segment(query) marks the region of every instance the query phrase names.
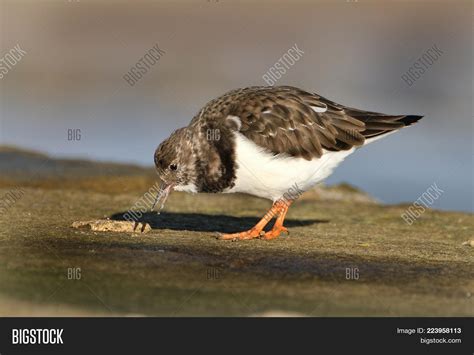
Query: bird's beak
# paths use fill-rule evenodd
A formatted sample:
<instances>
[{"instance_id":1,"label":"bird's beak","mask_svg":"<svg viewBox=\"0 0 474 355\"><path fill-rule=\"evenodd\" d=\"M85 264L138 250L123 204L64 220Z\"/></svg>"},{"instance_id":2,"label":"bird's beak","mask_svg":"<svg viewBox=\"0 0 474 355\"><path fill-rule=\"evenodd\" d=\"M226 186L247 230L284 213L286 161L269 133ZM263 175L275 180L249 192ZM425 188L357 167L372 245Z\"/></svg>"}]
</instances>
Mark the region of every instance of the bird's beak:
<instances>
[{"instance_id":1,"label":"bird's beak","mask_svg":"<svg viewBox=\"0 0 474 355\"><path fill-rule=\"evenodd\" d=\"M168 184L164 182L161 183L161 184L155 200L152 207L151 206L151 211L153 211L155 207L160 202L160 206L158 212L159 213L163 208L173 185L172 183Z\"/></svg>"}]
</instances>

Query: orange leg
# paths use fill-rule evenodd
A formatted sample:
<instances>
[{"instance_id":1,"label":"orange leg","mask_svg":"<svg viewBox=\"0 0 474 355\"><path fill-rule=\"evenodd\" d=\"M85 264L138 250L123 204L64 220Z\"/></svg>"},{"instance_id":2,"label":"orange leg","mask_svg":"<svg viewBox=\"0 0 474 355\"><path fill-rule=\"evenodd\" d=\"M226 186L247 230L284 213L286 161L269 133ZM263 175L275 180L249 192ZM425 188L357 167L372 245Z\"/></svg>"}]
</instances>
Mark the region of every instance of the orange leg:
<instances>
[{"instance_id":1,"label":"orange leg","mask_svg":"<svg viewBox=\"0 0 474 355\"><path fill-rule=\"evenodd\" d=\"M274 225L272 229L264 234L263 238L267 240L275 239L276 238L283 232L287 233L289 236L289 232L287 228L283 226L283 223L287 213L289 207L289 203L283 203L282 205L282 209L279 215L276 220Z\"/></svg>"},{"instance_id":2,"label":"orange leg","mask_svg":"<svg viewBox=\"0 0 474 355\"><path fill-rule=\"evenodd\" d=\"M288 230L283 226L283 222L289 206L292 201L282 200L278 200L273 204L271 208L259 222L252 228L250 230L238 233L226 234L220 234L218 239L225 240L245 240L252 239L260 237L267 239L273 239L277 237L282 231L288 232ZM275 215L278 215L277 219L274 226L272 230L266 233L264 233L263 229Z\"/></svg>"}]
</instances>

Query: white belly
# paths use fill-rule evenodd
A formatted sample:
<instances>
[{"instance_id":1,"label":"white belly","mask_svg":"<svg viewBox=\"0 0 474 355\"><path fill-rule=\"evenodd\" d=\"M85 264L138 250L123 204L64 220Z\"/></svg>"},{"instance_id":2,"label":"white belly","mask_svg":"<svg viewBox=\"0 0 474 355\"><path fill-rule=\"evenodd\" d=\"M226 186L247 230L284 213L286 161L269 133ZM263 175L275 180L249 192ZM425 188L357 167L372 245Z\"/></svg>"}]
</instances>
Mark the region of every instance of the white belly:
<instances>
[{"instance_id":1,"label":"white belly","mask_svg":"<svg viewBox=\"0 0 474 355\"><path fill-rule=\"evenodd\" d=\"M224 192L240 192L250 194L275 201L281 197L291 188L297 185L298 189L305 191L312 187L329 176L337 165L343 161L346 157L354 151L354 147L350 150L337 152L325 151L321 158L316 158L310 161L300 158L295 158L282 154L275 156L261 148L246 138L242 134L236 133L236 157L237 165L235 187Z\"/></svg>"}]
</instances>

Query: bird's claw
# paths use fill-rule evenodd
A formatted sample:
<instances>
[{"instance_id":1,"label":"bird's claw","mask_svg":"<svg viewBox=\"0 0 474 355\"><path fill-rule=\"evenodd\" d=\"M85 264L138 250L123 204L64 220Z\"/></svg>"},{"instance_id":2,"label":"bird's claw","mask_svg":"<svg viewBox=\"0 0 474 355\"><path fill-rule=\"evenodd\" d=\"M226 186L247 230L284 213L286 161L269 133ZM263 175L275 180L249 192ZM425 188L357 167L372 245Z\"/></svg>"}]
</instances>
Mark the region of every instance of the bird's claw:
<instances>
[{"instance_id":1,"label":"bird's claw","mask_svg":"<svg viewBox=\"0 0 474 355\"><path fill-rule=\"evenodd\" d=\"M276 238L283 232L287 234L287 236L290 234L288 229L286 227L282 226L276 226L269 231L263 234L262 239L269 240L275 239Z\"/></svg>"},{"instance_id":2,"label":"bird's claw","mask_svg":"<svg viewBox=\"0 0 474 355\"><path fill-rule=\"evenodd\" d=\"M230 241L246 240L258 238L262 232L255 229L251 229L249 230L244 232L228 234L226 233L218 233L217 238L217 239L222 240L232 240Z\"/></svg>"},{"instance_id":3,"label":"bird's claw","mask_svg":"<svg viewBox=\"0 0 474 355\"><path fill-rule=\"evenodd\" d=\"M269 240L277 238L282 232L286 233L287 237L290 234L288 228L281 226L275 227L271 230L267 232L263 231L264 230L259 231L252 229L248 231L238 233L234 233L230 234L216 232L214 235L215 238L219 240L229 240L235 242L240 240L261 239Z\"/></svg>"}]
</instances>

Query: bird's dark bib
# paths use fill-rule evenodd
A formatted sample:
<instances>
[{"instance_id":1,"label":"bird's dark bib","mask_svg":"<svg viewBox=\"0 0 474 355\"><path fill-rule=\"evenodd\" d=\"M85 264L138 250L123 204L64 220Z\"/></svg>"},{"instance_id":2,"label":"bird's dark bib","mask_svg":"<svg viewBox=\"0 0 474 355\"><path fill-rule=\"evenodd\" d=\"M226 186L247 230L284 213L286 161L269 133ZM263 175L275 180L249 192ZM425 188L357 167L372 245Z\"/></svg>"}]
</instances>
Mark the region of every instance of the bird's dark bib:
<instances>
[{"instance_id":1,"label":"bird's dark bib","mask_svg":"<svg viewBox=\"0 0 474 355\"><path fill-rule=\"evenodd\" d=\"M197 157L195 167L197 174L196 185L198 192L205 192L218 193L234 186L236 177L235 172L236 168L235 155L235 139L232 132L226 127L210 127L208 125L202 129L200 136L201 144L202 149L196 152ZM208 132L214 132L211 134Z\"/></svg>"}]
</instances>

